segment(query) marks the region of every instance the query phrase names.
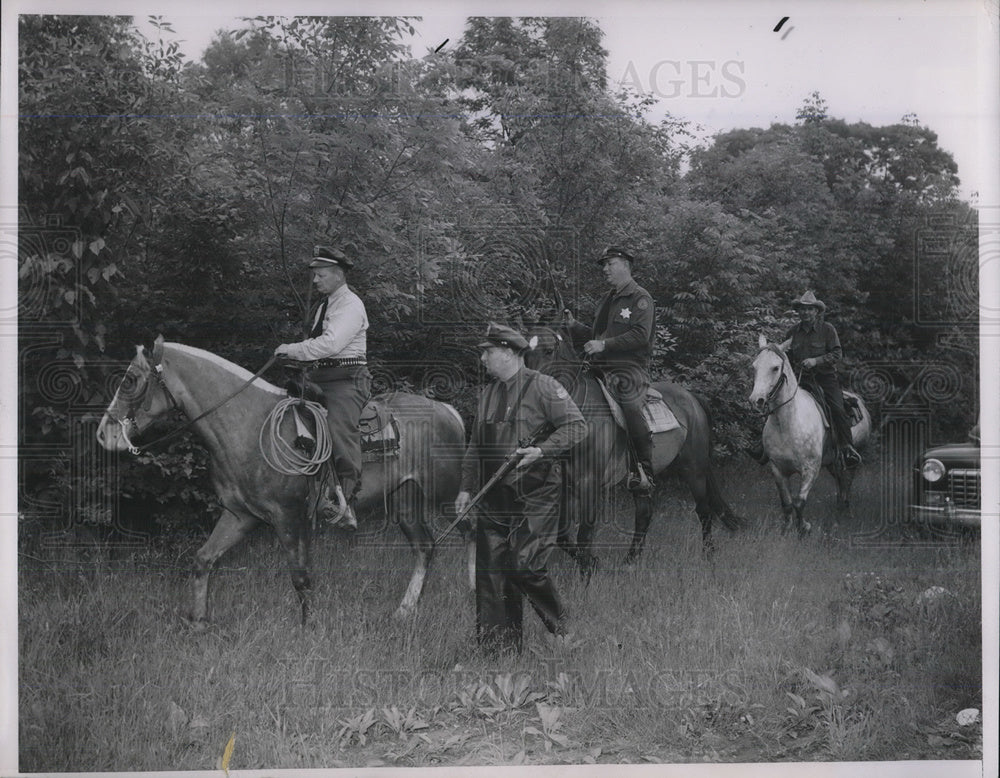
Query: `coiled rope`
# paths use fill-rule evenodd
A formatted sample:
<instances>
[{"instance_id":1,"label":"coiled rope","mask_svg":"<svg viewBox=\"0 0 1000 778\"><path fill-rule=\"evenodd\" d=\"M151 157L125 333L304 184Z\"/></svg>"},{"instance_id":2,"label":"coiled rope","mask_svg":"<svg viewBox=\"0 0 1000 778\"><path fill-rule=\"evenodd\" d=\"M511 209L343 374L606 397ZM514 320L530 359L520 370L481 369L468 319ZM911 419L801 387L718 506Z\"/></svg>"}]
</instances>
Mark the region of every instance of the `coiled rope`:
<instances>
[{"instance_id":1,"label":"coiled rope","mask_svg":"<svg viewBox=\"0 0 1000 778\"><path fill-rule=\"evenodd\" d=\"M326 420L327 411L323 406L317 403L292 397L288 397L278 402L261 428L259 438L259 449L267 464L282 475L314 475L328 459L332 451L332 441ZM297 407L310 413L314 422L315 446L311 454L296 445L296 440L289 441L279 432L288 412L294 414Z\"/></svg>"}]
</instances>

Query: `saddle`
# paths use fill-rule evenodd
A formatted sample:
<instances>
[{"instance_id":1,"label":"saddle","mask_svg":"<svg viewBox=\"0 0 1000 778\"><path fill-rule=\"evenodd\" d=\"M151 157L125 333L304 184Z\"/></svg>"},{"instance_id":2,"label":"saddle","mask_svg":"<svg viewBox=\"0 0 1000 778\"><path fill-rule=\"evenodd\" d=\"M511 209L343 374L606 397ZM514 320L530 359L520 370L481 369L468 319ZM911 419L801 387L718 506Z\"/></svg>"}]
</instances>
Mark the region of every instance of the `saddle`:
<instances>
[{"instance_id":1,"label":"saddle","mask_svg":"<svg viewBox=\"0 0 1000 778\"><path fill-rule=\"evenodd\" d=\"M379 396L369 400L362 409L359 421L362 458L362 463L379 463L398 456L400 447L398 422ZM313 382L296 375L285 382L285 389L290 396L323 405L324 396L319 386ZM294 417L297 431L296 446L305 450L315 445L315 439L309 426L296 407Z\"/></svg>"},{"instance_id":2,"label":"saddle","mask_svg":"<svg viewBox=\"0 0 1000 778\"><path fill-rule=\"evenodd\" d=\"M860 405L859 398L851 394L843 393L843 399L845 410L848 414L850 421L852 427L861 422L863 418Z\"/></svg>"},{"instance_id":3,"label":"saddle","mask_svg":"<svg viewBox=\"0 0 1000 778\"><path fill-rule=\"evenodd\" d=\"M822 415L824 427L830 428L829 411L825 394L820 388L810 381L804 380L801 385L816 401ZM852 427L863 420L859 398L841 390L845 411Z\"/></svg>"},{"instance_id":4,"label":"saddle","mask_svg":"<svg viewBox=\"0 0 1000 778\"><path fill-rule=\"evenodd\" d=\"M643 406L643 416L651 433L665 432L676 429L682 426L663 398L662 393L650 386L646 392L645 400ZM607 401L613 417L617 425L627 431L624 415L619 404L604 382L603 378L598 378L598 383Z\"/></svg>"}]
</instances>

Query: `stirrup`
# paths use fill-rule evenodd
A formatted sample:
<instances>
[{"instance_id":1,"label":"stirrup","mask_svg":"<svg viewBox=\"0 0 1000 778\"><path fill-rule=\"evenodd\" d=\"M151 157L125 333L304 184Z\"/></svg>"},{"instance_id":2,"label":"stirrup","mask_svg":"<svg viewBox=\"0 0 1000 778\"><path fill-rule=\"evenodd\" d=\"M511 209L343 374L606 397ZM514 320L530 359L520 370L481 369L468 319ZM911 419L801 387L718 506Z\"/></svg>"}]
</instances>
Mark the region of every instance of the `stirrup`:
<instances>
[{"instance_id":1,"label":"stirrup","mask_svg":"<svg viewBox=\"0 0 1000 778\"><path fill-rule=\"evenodd\" d=\"M352 531L356 531L358 526L356 517L352 507L349 502L345 507L344 514L338 517L338 509L336 503L330 500L326 495L319 506L319 512L322 519L331 526L337 528Z\"/></svg>"},{"instance_id":2,"label":"stirrup","mask_svg":"<svg viewBox=\"0 0 1000 778\"><path fill-rule=\"evenodd\" d=\"M636 471L630 472L626 482L626 486L630 491L643 492L647 492L651 491L654 485L653 479L649 477L641 464L636 466Z\"/></svg>"},{"instance_id":3,"label":"stirrup","mask_svg":"<svg viewBox=\"0 0 1000 778\"><path fill-rule=\"evenodd\" d=\"M859 452L855 449L853 445L848 444L841 449L841 453L845 466L850 467L855 467L859 466L864 462Z\"/></svg>"}]
</instances>

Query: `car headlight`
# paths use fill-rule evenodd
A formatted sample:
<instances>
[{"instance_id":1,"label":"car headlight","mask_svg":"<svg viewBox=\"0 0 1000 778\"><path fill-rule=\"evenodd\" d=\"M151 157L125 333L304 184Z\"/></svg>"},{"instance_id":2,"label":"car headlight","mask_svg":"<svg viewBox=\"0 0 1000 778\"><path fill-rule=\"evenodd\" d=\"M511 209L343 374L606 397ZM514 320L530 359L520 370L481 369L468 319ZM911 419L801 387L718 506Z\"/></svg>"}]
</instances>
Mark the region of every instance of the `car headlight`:
<instances>
[{"instance_id":1,"label":"car headlight","mask_svg":"<svg viewBox=\"0 0 1000 778\"><path fill-rule=\"evenodd\" d=\"M944 475L946 471L945 467L942 462L936 459L928 459L923 465L921 470L923 478L927 481L932 483L940 480Z\"/></svg>"}]
</instances>

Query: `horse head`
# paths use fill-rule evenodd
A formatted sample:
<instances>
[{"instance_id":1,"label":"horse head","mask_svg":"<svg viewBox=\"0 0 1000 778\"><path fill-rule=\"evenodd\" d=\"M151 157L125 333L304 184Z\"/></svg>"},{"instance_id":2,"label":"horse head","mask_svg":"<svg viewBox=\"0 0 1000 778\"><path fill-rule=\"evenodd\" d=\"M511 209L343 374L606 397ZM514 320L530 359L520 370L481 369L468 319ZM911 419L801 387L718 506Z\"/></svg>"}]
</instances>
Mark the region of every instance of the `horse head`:
<instances>
[{"instance_id":1,"label":"horse head","mask_svg":"<svg viewBox=\"0 0 1000 778\"><path fill-rule=\"evenodd\" d=\"M153 346L152 360L147 359L144 347L140 345L136 347L136 354L129 365L121 382L97 430L97 440L105 449L115 451L136 450L131 438L140 435L158 418L174 408L176 404L159 373L164 343L162 336L158 336Z\"/></svg>"},{"instance_id":2,"label":"horse head","mask_svg":"<svg viewBox=\"0 0 1000 778\"><path fill-rule=\"evenodd\" d=\"M749 397L750 404L760 412L765 413L775 405L783 400L787 394L795 392L797 382L784 348L785 344L769 343L762 333L758 340L759 351L752 364L754 379L753 389Z\"/></svg>"},{"instance_id":3,"label":"horse head","mask_svg":"<svg viewBox=\"0 0 1000 778\"><path fill-rule=\"evenodd\" d=\"M583 363L579 356L574 352L572 340L565 328L537 325L528 330L529 343L533 345L525 354L525 364L529 367L557 378L570 392L572 389Z\"/></svg>"}]
</instances>

